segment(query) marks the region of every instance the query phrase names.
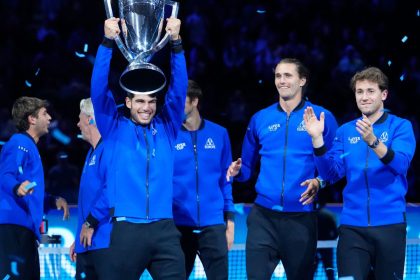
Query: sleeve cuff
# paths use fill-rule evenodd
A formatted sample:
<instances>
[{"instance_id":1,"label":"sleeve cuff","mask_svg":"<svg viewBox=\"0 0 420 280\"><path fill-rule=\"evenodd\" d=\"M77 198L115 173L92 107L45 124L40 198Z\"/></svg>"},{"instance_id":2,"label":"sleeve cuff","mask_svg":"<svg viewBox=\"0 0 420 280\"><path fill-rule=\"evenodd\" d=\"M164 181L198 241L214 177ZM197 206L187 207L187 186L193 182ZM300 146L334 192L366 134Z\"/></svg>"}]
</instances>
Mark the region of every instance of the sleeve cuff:
<instances>
[{"instance_id":1,"label":"sleeve cuff","mask_svg":"<svg viewBox=\"0 0 420 280\"><path fill-rule=\"evenodd\" d=\"M327 151L327 149L325 145L322 146L318 148L314 148L314 150L313 148L315 156L320 156L324 155Z\"/></svg>"},{"instance_id":2,"label":"sleeve cuff","mask_svg":"<svg viewBox=\"0 0 420 280\"><path fill-rule=\"evenodd\" d=\"M103 46L108 48L112 48L113 46L114 40L108 38L104 36L103 40L101 44Z\"/></svg>"},{"instance_id":3,"label":"sleeve cuff","mask_svg":"<svg viewBox=\"0 0 420 280\"><path fill-rule=\"evenodd\" d=\"M384 157L383 156L380 160L385 164L388 164L394 159L395 153L391 148L388 148L387 152Z\"/></svg>"},{"instance_id":4,"label":"sleeve cuff","mask_svg":"<svg viewBox=\"0 0 420 280\"><path fill-rule=\"evenodd\" d=\"M86 219L86 221L90 224L92 228L96 229L99 223L99 222L96 218L91 215L93 214L89 214Z\"/></svg>"},{"instance_id":5,"label":"sleeve cuff","mask_svg":"<svg viewBox=\"0 0 420 280\"><path fill-rule=\"evenodd\" d=\"M172 40L170 41L171 49L173 53L179 53L183 51L182 43L182 39L180 38L177 40Z\"/></svg>"},{"instance_id":6,"label":"sleeve cuff","mask_svg":"<svg viewBox=\"0 0 420 280\"><path fill-rule=\"evenodd\" d=\"M224 214L224 219L225 221L229 220L234 221L234 216L235 216L234 212L229 211L225 211Z\"/></svg>"}]
</instances>

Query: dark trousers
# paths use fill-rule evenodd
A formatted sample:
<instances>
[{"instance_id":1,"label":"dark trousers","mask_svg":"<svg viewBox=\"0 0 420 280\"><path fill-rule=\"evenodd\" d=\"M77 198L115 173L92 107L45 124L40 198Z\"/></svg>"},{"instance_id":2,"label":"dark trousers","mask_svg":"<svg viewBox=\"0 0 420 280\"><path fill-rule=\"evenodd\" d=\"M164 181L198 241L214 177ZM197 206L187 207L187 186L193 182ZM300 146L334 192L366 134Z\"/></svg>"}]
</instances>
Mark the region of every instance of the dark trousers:
<instances>
[{"instance_id":1,"label":"dark trousers","mask_svg":"<svg viewBox=\"0 0 420 280\"><path fill-rule=\"evenodd\" d=\"M29 279L31 280L40 279L40 267L38 249L38 245L35 234L30 230L21 226L9 224L0 224L0 279L4 279L8 275L11 277L8 279Z\"/></svg>"},{"instance_id":2,"label":"dark trousers","mask_svg":"<svg viewBox=\"0 0 420 280\"><path fill-rule=\"evenodd\" d=\"M107 279L107 258L109 258L109 249L99 249L77 254L76 270L76 274L75 278L78 280L82 279L91 280L103 279Z\"/></svg>"},{"instance_id":3,"label":"dark trousers","mask_svg":"<svg viewBox=\"0 0 420 280\"><path fill-rule=\"evenodd\" d=\"M339 239L337 249L337 264L339 277L352 276L356 280L363 280L368 279L369 273L373 267L375 279L386 280L403 279L406 244L406 224L396 224L392 225L369 227L358 227L343 225L339 227Z\"/></svg>"},{"instance_id":4,"label":"dark trousers","mask_svg":"<svg viewBox=\"0 0 420 280\"><path fill-rule=\"evenodd\" d=\"M260 280L271 279L272 274L281 259L288 280L301 280L312 279L314 267L317 242L317 222L316 213L310 213L276 212L257 205L254 205L247 219L248 231L246 245L246 267L248 279L253 280Z\"/></svg>"},{"instance_id":5,"label":"dark trousers","mask_svg":"<svg viewBox=\"0 0 420 280\"><path fill-rule=\"evenodd\" d=\"M228 279L228 253L226 235L226 225L215 225L202 228L199 232L194 232L195 228L183 226L177 226L181 234L181 246L185 256L186 278L187 280L193 269L197 253L202 263L207 277L207 279L217 279Z\"/></svg>"},{"instance_id":6,"label":"dark trousers","mask_svg":"<svg viewBox=\"0 0 420 280\"><path fill-rule=\"evenodd\" d=\"M107 280L117 280L122 279L131 280L138 280L146 268L154 279L172 279L185 280L185 269L184 256L180 244L180 234L174 224L173 220L168 219L146 224L141 224L126 222L114 222L111 234L111 239L109 251L109 256L107 259Z\"/></svg>"}]
</instances>

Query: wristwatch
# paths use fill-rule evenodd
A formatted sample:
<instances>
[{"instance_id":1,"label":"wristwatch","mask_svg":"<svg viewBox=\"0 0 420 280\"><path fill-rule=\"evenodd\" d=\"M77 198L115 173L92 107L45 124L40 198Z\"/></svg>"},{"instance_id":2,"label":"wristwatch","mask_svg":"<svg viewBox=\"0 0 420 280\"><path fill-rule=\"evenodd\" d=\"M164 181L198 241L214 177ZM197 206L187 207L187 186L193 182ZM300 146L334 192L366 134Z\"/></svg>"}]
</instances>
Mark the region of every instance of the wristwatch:
<instances>
[{"instance_id":1,"label":"wristwatch","mask_svg":"<svg viewBox=\"0 0 420 280\"><path fill-rule=\"evenodd\" d=\"M325 187L326 185L326 181L325 181L320 177L316 177L315 179L317 180L319 184L319 188L321 189Z\"/></svg>"},{"instance_id":2,"label":"wristwatch","mask_svg":"<svg viewBox=\"0 0 420 280\"><path fill-rule=\"evenodd\" d=\"M92 226L88 221L85 221L84 224L85 227L89 229L93 227Z\"/></svg>"},{"instance_id":3,"label":"wristwatch","mask_svg":"<svg viewBox=\"0 0 420 280\"><path fill-rule=\"evenodd\" d=\"M370 145L368 144L369 147L373 149L377 148L380 142L378 138L376 138L376 140L371 144Z\"/></svg>"}]
</instances>

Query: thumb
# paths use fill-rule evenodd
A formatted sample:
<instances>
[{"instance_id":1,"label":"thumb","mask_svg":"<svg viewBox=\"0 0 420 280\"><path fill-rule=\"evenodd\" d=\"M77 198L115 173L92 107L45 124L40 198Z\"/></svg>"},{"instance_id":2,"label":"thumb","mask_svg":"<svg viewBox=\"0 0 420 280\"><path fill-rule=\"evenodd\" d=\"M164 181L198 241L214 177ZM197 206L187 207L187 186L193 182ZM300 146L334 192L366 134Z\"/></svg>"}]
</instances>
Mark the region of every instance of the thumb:
<instances>
[{"instance_id":1,"label":"thumb","mask_svg":"<svg viewBox=\"0 0 420 280\"><path fill-rule=\"evenodd\" d=\"M321 112L320 117L320 121L323 122L324 122L325 118L325 113L323 112Z\"/></svg>"}]
</instances>

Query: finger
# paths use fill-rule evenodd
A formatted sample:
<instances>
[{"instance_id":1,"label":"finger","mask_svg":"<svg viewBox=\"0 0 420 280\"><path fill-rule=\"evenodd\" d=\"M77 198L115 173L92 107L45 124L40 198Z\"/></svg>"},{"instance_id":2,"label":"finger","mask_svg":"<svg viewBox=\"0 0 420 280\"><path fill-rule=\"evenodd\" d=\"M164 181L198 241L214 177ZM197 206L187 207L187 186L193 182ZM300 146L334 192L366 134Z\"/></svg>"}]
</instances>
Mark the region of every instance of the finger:
<instances>
[{"instance_id":1,"label":"finger","mask_svg":"<svg viewBox=\"0 0 420 280\"><path fill-rule=\"evenodd\" d=\"M324 122L325 118L325 113L323 112L321 112L320 117L320 121L323 122Z\"/></svg>"},{"instance_id":2,"label":"finger","mask_svg":"<svg viewBox=\"0 0 420 280\"><path fill-rule=\"evenodd\" d=\"M301 186L306 186L312 181L308 179L308 180L303 181L300 185Z\"/></svg>"}]
</instances>

